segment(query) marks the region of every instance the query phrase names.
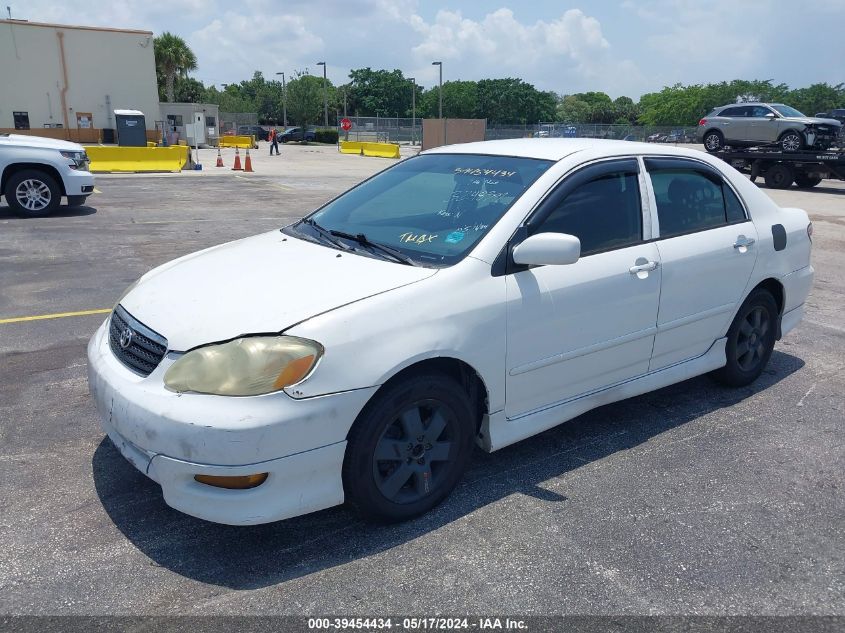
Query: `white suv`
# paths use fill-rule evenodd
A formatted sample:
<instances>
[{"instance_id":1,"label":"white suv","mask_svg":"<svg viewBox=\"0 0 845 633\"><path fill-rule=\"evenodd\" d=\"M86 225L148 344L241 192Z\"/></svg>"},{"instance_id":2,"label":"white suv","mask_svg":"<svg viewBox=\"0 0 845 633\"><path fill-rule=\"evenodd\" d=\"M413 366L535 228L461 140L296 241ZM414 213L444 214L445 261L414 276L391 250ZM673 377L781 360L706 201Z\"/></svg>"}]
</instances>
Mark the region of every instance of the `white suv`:
<instances>
[{"instance_id":1,"label":"white suv","mask_svg":"<svg viewBox=\"0 0 845 633\"><path fill-rule=\"evenodd\" d=\"M22 135L0 134L0 191L13 212L20 217L41 217L49 215L58 207L62 196L67 197L68 206L81 206L94 189L94 177L89 171L89 159L83 147L75 143L54 139Z\"/></svg>"}]
</instances>

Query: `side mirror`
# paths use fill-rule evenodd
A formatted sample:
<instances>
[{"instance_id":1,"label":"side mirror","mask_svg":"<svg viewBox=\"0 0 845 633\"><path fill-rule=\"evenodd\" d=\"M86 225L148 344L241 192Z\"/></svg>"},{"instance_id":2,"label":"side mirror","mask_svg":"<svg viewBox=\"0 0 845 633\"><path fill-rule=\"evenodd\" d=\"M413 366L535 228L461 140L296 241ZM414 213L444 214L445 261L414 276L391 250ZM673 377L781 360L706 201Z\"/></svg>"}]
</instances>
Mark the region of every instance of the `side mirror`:
<instances>
[{"instance_id":1,"label":"side mirror","mask_svg":"<svg viewBox=\"0 0 845 633\"><path fill-rule=\"evenodd\" d=\"M766 114L765 117L766 118L770 120L774 120L776 117L776 115L774 113L770 112Z\"/></svg>"},{"instance_id":2,"label":"side mirror","mask_svg":"<svg viewBox=\"0 0 845 633\"><path fill-rule=\"evenodd\" d=\"M539 233L529 237L513 248L512 255L514 263L524 265L534 266L539 265L566 265L576 263L580 257L581 247L580 239L572 235L560 233Z\"/></svg>"}]
</instances>

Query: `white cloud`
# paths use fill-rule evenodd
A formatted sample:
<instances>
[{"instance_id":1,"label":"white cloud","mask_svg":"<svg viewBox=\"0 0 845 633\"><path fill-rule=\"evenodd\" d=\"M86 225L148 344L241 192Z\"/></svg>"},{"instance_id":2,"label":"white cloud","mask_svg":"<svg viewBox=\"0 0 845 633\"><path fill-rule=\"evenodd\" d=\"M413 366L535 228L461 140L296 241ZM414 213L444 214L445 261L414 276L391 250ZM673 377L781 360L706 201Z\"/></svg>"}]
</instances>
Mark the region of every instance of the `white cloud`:
<instances>
[{"instance_id":1,"label":"white cloud","mask_svg":"<svg viewBox=\"0 0 845 633\"><path fill-rule=\"evenodd\" d=\"M223 14L222 18L213 20L205 26L189 34L186 39L198 58L201 76L205 77L208 83L226 83L249 79L254 70L264 69L268 79L275 79L274 73L278 71L290 71L293 67L297 67L305 56L312 57L324 49L324 40L310 30L305 19L297 15L275 16L271 19L257 19L252 15L240 14L229 11Z\"/></svg>"},{"instance_id":2,"label":"white cloud","mask_svg":"<svg viewBox=\"0 0 845 633\"><path fill-rule=\"evenodd\" d=\"M601 84L592 88L620 94L632 89L635 81L642 76L633 61L615 58L613 49L603 33L600 22L579 9L571 9L550 21L538 20L532 24L521 23L510 8L500 8L477 20L465 18L460 11L439 10L431 23L415 13L407 21L422 40L410 50L417 64L416 75L426 81L436 81L437 69L430 66L430 61L444 61L444 71L450 77L460 79L510 76L521 77L543 89L570 92L591 89L588 82L597 81Z\"/></svg>"}]
</instances>

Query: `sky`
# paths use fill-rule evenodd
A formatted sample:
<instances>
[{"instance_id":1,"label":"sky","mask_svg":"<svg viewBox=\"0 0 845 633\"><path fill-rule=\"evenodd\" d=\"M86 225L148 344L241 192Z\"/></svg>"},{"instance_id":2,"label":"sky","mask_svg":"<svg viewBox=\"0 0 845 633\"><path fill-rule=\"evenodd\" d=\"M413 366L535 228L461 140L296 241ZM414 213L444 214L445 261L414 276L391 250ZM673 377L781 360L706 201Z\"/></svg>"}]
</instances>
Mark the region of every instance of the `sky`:
<instances>
[{"instance_id":1,"label":"sky","mask_svg":"<svg viewBox=\"0 0 845 633\"><path fill-rule=\"evenodd\" d=\"M328 78L335 84L346 83L350 68L399 69L428 88L438 83L438 71L431 61L443 61L443 81L519 77L541 89L563 94L601 90L614 98L624 95L634 98L676 83L691 84L737 79L769 79L797 88L818 82L845 83L845 0L814 0L798 3L781 0L523 0L475 1L431 0L118 0L75 3L52 0L9 0L13 19L151 30L157 35L167 30L184 38L198 58L198 68L190 76L218 86L250 78L256 69L269 79L281 71L289 78L296 71L323 72L316 62L326 60Z\"/></svg>"}]
</instances>

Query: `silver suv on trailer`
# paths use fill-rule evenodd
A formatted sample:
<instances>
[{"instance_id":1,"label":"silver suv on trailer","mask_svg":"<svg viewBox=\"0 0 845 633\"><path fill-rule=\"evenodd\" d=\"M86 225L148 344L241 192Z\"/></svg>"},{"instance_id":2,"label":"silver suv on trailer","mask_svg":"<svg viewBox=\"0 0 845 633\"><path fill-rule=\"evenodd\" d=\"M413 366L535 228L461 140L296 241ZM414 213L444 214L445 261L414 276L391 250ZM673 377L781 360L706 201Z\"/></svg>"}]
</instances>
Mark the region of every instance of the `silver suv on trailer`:
<instances>
[{"instance_id":1,"label":"silver suv on trailer","mask_svg":"<svg viewBox=\"0 0 845 633\"><path fill-rule=\"evenodd\" d=\"M778 144L784 152L795 152L804 149L828 149L834 142L839 134L841 123L834 119L810 117L787 105L775 103L736 103L716 108L700 121L697 130L697 137L709 152L717 152L725 146L751 146L763 144Z\"/></svg>"}]
</instances>

